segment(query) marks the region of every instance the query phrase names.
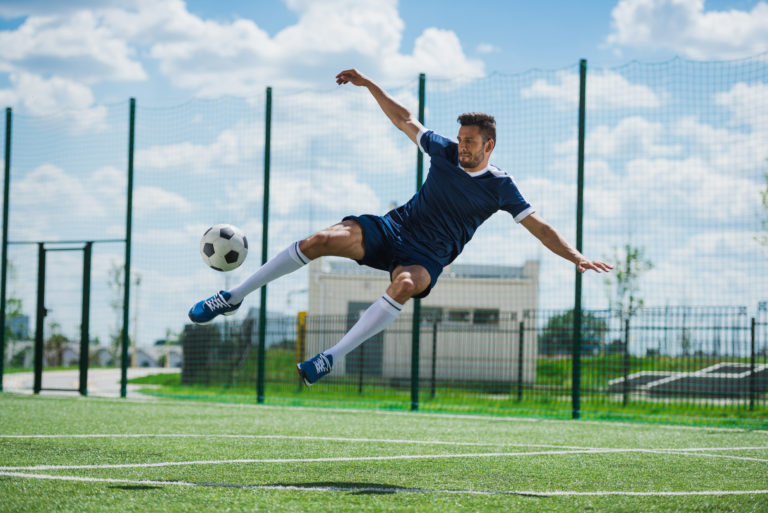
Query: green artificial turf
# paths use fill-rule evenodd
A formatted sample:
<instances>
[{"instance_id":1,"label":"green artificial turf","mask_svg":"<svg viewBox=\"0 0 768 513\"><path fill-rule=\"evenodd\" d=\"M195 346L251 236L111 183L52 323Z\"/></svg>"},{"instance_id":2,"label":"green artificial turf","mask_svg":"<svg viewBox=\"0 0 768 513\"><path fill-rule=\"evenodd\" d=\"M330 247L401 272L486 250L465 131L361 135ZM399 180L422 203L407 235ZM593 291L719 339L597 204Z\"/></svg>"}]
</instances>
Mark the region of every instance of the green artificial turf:
<instances>
[{"instance_id":1,"label":"green artificial turf","mask_svg":"<svg viewBox=\"0 0 768 513\"><path fill-rule=\"evenodd\" d=\"M768 432L654 424L323 408L246 405L190 401L137 401L88 398L36 397L0 393L0 511L516 511L529 512L604 511L765 511L768 504ZM695 495L690 493L737 491L749 492L741 495ZM575 495L575 493L610 493L621 495ZM53 437L22 437L18 435L57 435Z\"/></svg>"}]
</instances>

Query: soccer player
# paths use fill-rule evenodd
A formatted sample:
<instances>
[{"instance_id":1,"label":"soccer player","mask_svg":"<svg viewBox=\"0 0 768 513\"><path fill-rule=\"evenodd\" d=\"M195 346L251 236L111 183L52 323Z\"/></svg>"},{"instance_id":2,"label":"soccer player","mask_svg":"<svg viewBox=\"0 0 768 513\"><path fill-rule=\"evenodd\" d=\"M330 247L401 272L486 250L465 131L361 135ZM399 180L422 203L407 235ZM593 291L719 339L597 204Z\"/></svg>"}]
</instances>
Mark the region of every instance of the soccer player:
<instances>
[{"instance_id":1,"label":"soccer player","mask_svg":"<svg viewBox=\"0 0 768 513\"><path fill-rule=\"evenodd\" d=\"M488 163L496 142L495 120L491 115L469 112L458 117L460 128L455 142L425 128L413 115L370 79L354 69L343 71L336 76L337 84L351 84L367 88L391 122L432 158L430 168L424 185L407 203L392 210L383 216L367 215L346 217L339 223L292 244L270 260L242 283L229 291L222 291L194 305L188 315L196 324L206 324L220 314L230 315L236 312L247 295L279 277L297 270L313 259L324 256L346 257L368 266L390 272L391 282L384 295L368 308L337 344L296 367L308 387L330 372L334 363L372 336L384 330L398 317L408 299L427 296L444 268L457 257L480 224L500 209L508 212L554 253L575 264L578 271L610 271L612 265L586 258L569 244L567 240L540 217L523 197L511 175Z\"/></svg>"}]
</instances>

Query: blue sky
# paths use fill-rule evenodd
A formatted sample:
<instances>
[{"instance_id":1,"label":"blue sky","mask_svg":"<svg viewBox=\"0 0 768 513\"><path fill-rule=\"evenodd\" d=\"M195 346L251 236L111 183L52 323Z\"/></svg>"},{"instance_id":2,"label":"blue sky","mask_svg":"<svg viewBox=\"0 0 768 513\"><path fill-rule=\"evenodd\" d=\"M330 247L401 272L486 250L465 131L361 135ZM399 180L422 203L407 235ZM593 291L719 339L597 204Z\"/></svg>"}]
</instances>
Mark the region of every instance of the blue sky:
<instances>
[{"instance_id":1,"label":"blue sky","mask_svg":"<svg viewBox=\"0 0 768 513\"><path fill-rule=\"evenodd\" d=\"M147 104L162 105L201 94L246 93L284 83L330 81L341 62L359 67L394 54L411 57L410 64L429 73L428 56L416 57L413 50L428 29L438 29L435 51L447 47L459 52L452 73L503 72L519 72L534 68L561 68L585 57L596 66L612 66L632 60L666 60L676 55L698 59L731 59L768 52L768 3L755 1L651 0L538 1L534 2L485 1L479 4L426 0L410 2L349 0L184 1L30 1L0 1L0 34L3 49L0 68L1 103L30 107L33 92L20 90L19 72L40 77L39 89L57 88L60 101L51 107L120 101L134 95ZM205 66L215 57L224 72L235 73L236 67L259 64L265 57L257 51L261 40L280 53L280 63L270 62L258 80L246 76L230 88L212 87L205 79L193 80L179 72L189 62L179 56L186 53ZM389 71L365 68L380 79L399 78ZM318 29L319 23L327 32L316 42L309 33ZM369 24L361 34L352 25L361 20ZM308 69L300 64L311 54L314 64ZM204 45L220 46L215 52L203 52ZM332 13L346 12L350 16L333 18ZM55 76L62 80L52 85Z\"/></svg>"},{"instance_id":2,"label":"blue sky","mask_svg":"<svg viewBox=\"0 0 768 513\"><path fill-rule=\"evenodd\" d=\"M374 156L411 170L413 159L411 144L389 126L364 92L336 88L332 77L344 67L358 67L394 91L407 106L414 107L413 85L418 72L426 72L430 84L442 82L470 90L495 73L518 74L534 68L561 71L515 78L511 95L542 107L555 123L574 112L571 82L579 59L588 58L591 74L589 93L595 98L587 140L592 176L587 195L590 221L611 228L591 235L601 244L590 257L603 257L633 229L657 263L647 282L661 286L643 291L651 304L753 304L765 298L765 260L754 240L768 118L768 84L746 74L725 77L717 90L689 99L637 68L619 67L631 61L664 62L678 56L688 62L742 59L768 53L768 3L760 1L655 0L486 2L363 0L298 0L224 1L142 0L0 1L0 106L12 106L19 119L14 157L13 202L12 239L86 237L77 228L119 237L123 228L120 207L124 163L109 156L124 154L125 101L135 96L141 108L142 136L137 148L138 175L135 267L145 274L140 298L164 297L162 312L148 302L139 308L156 313L140 330L146 342L182 328L188 304L222 286L222 277L202 267L195 248L203 229L216 222L234 222L258 241L260 222L243 212L259 212L260 184L246 175L260 164L260 127L248 121L259 114L265 86L274 86L277 95L300 91L293 99L305 109L276 120L278 127L307 136L296 148L275 139L276 180L291 192L275 195L271 253L344 214L375 206L381 214L392 200L407 201L413 178L399 188L385 166L365 157L361 143L374 136L383 142ZM553 125L530 160L518 160L511 143L494 154L503 168L513 167L524 193L566 235L573 237L573 208L559 199L572 193L573 145L571 125ZM507 238L518 266L523 258L542 259L542 297L573 279L572 269L540 249L525 231L494 217L462 254L465 263L486 263L509 253L497 240ZM68 149L55 161L55 149L24 146L24 129L35 130L32 118L55 115L57 120L38 131L58 144L86 134L103 143L95 154ZM233 116L214 118L201 101L197 115L172 109L177 124L159 132L166 119L152 109L183 105L191 99L222 102ZM640 169L656 171L662 189L682 188L678 205L642 204L634 194L653 194ZM303 273L273 289L275 310L302 309L302 299L289 294L307 286ZM121 262L120 248L112 247L95 265L96 303L110 300L104 285L110 258ZM312 154L334 147L337 173L319 187L310 172L330 165ZM737 218L715 215L724 190L736 199ZM159 265L150 252L162 239L179 254ZM664 215L682 213L689 233L684 236L665 225ZM32 291L33 267L20 269L14 291ZM601 281L592 279L587 290L593 306L605 305ZM436 129L453 131L455 116L433 116ZM280 163L290 162L302 173L280 182ZM231 282L244 276L258 257L254 252L245 266L228 277ZM206 198L192 191L192 183L220 189ZM572 298L567 293L543 306L566 308ZM51 263L64 273L79 260L62 258ZM71 219L44 209L54 198ZM301 207L305 222L281 225ZM345 133L344 119L355 119L358 134ZM499 125L515 120L518 112L508 112ZM337 141L325 139L324 130L341 134ZM637 205L648 220L631 211L626 205ZM521 111L535 122L538 110ZM256 101L219 100L224 97L252 98ZM103 324L110 313L92 317ZM215 178L226 169L227 181ZM668 117L655 116L661 106ZM35 304L30 292L24 304ZM295 198L310 197L303 206Z\"/></svg>"}]
</instances>

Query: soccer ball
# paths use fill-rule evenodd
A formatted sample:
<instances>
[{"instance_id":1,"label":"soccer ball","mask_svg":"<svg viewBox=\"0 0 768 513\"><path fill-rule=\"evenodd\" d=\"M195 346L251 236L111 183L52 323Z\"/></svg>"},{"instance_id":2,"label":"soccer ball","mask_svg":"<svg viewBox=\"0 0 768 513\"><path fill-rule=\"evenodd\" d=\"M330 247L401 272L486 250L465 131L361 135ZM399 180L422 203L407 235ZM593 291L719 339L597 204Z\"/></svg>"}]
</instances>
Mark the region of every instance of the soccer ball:
<instances>
[{"instance_id":1,"label":"soccer ball","mask_svg":"<svg viewBox=\"0 0 768 513\"><path fill-rule=\"evenodd\" d=\"M248 251L248 244L246 236L239 228L228 224L218 224L211 227L204 233L200 243L201 256L206 264L217 271L230 271L241 265L245 259Z\"/></svg>"}]
</instances>

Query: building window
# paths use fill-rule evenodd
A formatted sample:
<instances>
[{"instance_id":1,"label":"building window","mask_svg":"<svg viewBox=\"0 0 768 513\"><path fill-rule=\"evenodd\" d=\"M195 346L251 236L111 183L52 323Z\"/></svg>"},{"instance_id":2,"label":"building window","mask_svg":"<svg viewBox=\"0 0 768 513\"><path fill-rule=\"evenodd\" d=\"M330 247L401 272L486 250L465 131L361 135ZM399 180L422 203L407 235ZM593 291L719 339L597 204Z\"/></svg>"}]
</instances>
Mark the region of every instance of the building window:
<instances>
[{"instance_id":1,"label":"building window","mask_svg":"<svg viewBox=\"0 0 768 513\"><path fill-rule=\"evenodd\" d=\"M442 308L436 307L423 307L421 313L421 322L423 323L432 324L436 322L438 323L442 322L443 316L443 312Z\"/></svg>"},{"instance_id":2,"label":"building window","mask_svg":"<svg viewBox=\"0 0 768 513\"><path fill-rule=\"evenodd\" d=\"M499 325L499 309L478 309L474 311L473 320L473 324L484 325Z\"/></svg>"},{"instance_id":3,"label":"building window","mask_svg":"<svg viewBox=\"0 0 768 513\"><path fill-rule=\"evenodd\" d=\"M471 312L468 310L450 310L448 313L448 321L452 322L469 323L471 316Z\"/></svg>"}]
</instances>

